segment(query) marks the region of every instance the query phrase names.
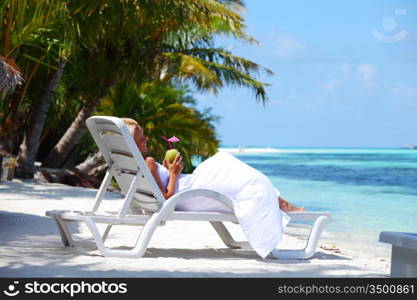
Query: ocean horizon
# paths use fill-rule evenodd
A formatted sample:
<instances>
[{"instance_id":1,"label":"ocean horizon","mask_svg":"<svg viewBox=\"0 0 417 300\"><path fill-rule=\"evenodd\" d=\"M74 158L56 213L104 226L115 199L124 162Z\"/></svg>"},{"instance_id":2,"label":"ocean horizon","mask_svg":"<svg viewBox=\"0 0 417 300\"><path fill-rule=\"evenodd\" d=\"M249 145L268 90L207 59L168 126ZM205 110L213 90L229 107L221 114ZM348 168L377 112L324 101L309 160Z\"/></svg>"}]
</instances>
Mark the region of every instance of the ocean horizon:
<instances>
[{"instance_id":1,"label":"ocean horizon","mask_svg":"<svg viewBox=\"0 0 417 300\"><path fill-rule=\"evenodd\" d=\"M291 146L269 146L261 145L263 146L255 145L251 145L247 146L243 145L221 145L220 144L219 149L237 149L241 148L246 149L278 149L276 150L283 149L287 150L296 149L318 149L316 150L325 149L332 149L336 150L339 149L356 150L354 149L363 150L417 150L417 149L413 149L403 148L408 145L404 145L396 147L366 147L344 146L337 146L339 147L333 146L324 147L306 146L297 146L299 147Z\"/></svg>"},{"instance_id":2,"label":"ocean horizon","mask_svg":"<svg viewBox=\"0 0 417 300\"><path fill-rule=\"evenodd\" d=\"M331 213L333 217L325 229L330 233L334 233L347 239L352 239L363 245L379 246L378 240L380 231L417 232L417 150L398 148L300 147L264 147L248 146L243 149L257 149L253 152L239 152L239 147L223 146L220 150L229 151L241 160L268 176L276 188L281 191L281 196L299 206L303 206L309 211L325 211ZM262 150L277 150L272 152Z\"/></svg>"}]
</instances>

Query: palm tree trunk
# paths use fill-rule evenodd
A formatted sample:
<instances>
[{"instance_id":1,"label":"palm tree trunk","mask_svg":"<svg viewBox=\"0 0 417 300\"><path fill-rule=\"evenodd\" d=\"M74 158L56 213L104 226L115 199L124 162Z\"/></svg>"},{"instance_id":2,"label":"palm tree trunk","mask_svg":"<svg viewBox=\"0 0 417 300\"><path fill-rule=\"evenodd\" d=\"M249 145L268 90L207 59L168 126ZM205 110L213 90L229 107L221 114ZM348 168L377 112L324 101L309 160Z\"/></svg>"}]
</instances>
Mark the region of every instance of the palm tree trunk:
<instances>
[{"instance_id":1,"label":"palm tree trunk","mask_svg":"<svg viewBox=\"0 0 417 300\"><path fill-rule=\"evenodd\" d=\"M35 170L35 164L34 166L38 151L40 138L51 102L54 94L57 88L65 67L66 61L62 59L59 64L58 69L52 72L49 77L44 91L34 112L33 117L26 132L25 133L23 141L20 146L20 151L16 163L16 177L32 178Z\"/></svg>"},{"instance_id":2,"label":"palm tree trunk","mask_svg":"<svg viewBox=\"0 0 417 300\"><path fill-rule=\"evenodd\" d=\"M85 121L91 116L93 111L100 101L101 99L101 94L94 99L83 105L77 116L65 133L43 161L42 162L42 167L56 168L60 168L65 162L68 156L71 151L79 142L82 136L85 125Z\"/></svg>"},{"instance_id":3,"label":"palm tree trunk","mask_svg":"<svg viewBox=\"0 0 417 300\"><path fill-rule=\"evenodd\" d=\"M98 151L93 154L90 154L85 161L79 164L75 167L79 172L82 172L91 175L95 175L90 173L90 172L100 164L99 159L101 157L101 153L102 152Z\"/></svg>"}]
</instances>

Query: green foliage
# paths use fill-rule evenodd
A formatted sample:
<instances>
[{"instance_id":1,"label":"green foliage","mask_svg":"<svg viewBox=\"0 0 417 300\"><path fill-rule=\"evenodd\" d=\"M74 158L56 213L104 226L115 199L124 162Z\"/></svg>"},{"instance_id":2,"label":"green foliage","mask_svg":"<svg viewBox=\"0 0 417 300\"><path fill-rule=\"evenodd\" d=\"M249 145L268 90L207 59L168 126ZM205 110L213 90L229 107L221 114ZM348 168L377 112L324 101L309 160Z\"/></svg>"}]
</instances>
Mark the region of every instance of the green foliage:
<instances>
[{"instance_id":1,"label":"green foliage","mask_svg":"<svg viewBox=\"0 0 417 300\"><path fill-rule=\"evenodd\" d=\"M30 45L37 33L46 28L52 28L64 18L65 19L68 12L65 1L54 1L53 5L47 0L2 0L0 3L0 19L3 20L3 26L0 27L0 34L1 52L3 57L6 58L13 56L19 47L25 44Z\"/></svg>"},{"instance_id":2,"label":"green foliage","mask_svg":"<svg viewBox=\"0 0 417 300\"><path fill-rule=\"evenodd\" d=\"M178 86L164 85L153 83L144 83L140 85L129 83L122 83L113 88L97 110L97 114L132 118L138 121L144 130L144 133L149 139L148 143L149 155L154 157L161 162L168 147L162 136L170 137L175 136L182 140L174 145L181 153L183 157L187 171L192 168L191 160L193 155L205 157L212 155L217 152L219 143L214 130L214 123L218 121L218 117L212 115L210 109L205 111L200 111L195 107L196 101L192 96L190 90L185 86Z\"/></svg>"},{"instance_id":3,"label":"green foliage","mask_svg":"<svg viewBox=\"0 0 417 300\"><path fill-rule=\"evenodd\" d=\"M191 169L191 159L193 155L206 157L215 153L219 144L213 124L217 119L209 111L199 111L195 105L196 101L185 84L192 84L194 90L201 92L210 91L215 94L225 86L249 88L253 91L256 98L264 103L268 99L264 88L268 85L256 79L260 71L272 74L255 63L216 46L215 39L220 36L251 43L257 42L245 32L244 19L240 13L245 9L241 0L55 0L51 6L51 0L0 0L0 17L4 22L4 26L0 27L0 56L17 67L25 78L24 85L0 104L0 149L2 145L2 137L9 141L14 135L16 140L22 139L21 135L31 122L36 122L36 117L33 113L45 88L48 77L63 59L67 61L61 81L51 104L41 138L38 159L43 158L65 132L82 106L93 107L99 98L103 100L96 113L137 119L149 137L149 154L161 161L167 148L161 136L176 136L182 140L176 146L181 151L187 167ZM80 162L96 149L86 133L76 150L78 154L76 161Z\"/></svg>"},{"instance_id":4,"label":"green foliage","mask_svg":"<svg viewBox=\"0 0 417 300\"><path fill-rule=\"evenodd\" d=\"M47 0L2 0L0 3L0 20L2 20L2 26L0 26L0 60L7 62L12 73L22 75L22 79L32 71L22 73L21 69L30 61L47 65L49 67L54 67L53 62L49 58L55 59L68 49L73 37L73 32L69 23L69 13L65 1L54 1L53 5ZM7 79L2 76L1 81Z\"/></svg>"}]
</instances>

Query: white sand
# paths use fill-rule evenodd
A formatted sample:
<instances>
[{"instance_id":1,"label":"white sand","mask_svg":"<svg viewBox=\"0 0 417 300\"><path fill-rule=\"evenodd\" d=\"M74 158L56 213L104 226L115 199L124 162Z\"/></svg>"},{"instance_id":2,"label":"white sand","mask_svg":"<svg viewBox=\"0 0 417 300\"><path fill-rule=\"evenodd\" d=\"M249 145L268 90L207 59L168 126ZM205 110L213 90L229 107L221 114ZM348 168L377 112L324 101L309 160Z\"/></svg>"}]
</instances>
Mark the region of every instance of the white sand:
<instances>
[{"instance_id":1,"label":"white sand","mask_svg":"<svg viewBox=\"0 0 417 300\"><path fill-rule=\"evenodd\" d=\"M273 148L249 148L241 147L239 148L219 148L219 152L220 151L228 152L232 154L257 153L280 153L285 151Z\"/></svg>"},{"instance_id":2,"label":"white sand","mask_svg":"<svg viewBox=\"0 0 417 300\"><path fill-rule=\"evenodd\" d=\"M358 252L349 247L349 242L334 245L342 252L319 250L311 260L277 260L269 257L263 261L253 250L229 250L222 242L208 222L172 221L157 229L143 258L105 258L94 248L85 226L74 224L73 228L79 232L77 236L83 239L80 243L83 248L63 248L57 229L51 218L45 217L45 211L56 209L88 210L92 208L95 190L72 187L58 184L38 184L27 181L0 182L0 277L387 277L389 273L389 250L370 254L368 248ZM133 246L141 227L122 226L111 232L108 246ZM302 248L305 241L303 230L291 226L288 231L293 232L298 236L286 234L280 248ZM118 194L107 193L105 208L114 210L121 201ZM325 232L319 244L330 248L334 243L329 233ZM242 239L243 235L238 225L230 224L229 228L235 236Z\"/></svg>"}]
</instances>

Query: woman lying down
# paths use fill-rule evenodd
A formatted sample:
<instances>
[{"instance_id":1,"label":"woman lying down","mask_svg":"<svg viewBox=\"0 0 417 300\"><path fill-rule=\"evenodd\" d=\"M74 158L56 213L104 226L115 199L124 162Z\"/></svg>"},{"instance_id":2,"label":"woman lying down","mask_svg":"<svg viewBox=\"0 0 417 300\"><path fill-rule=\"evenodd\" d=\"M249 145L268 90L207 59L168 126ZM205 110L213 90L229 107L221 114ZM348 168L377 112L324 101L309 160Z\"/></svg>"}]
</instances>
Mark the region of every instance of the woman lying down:
<instances>
[{"instance_id":1,"label":"woman lying down","mask_svg":"<svg viewBox=\"0 0 417 300\"><path fill-rule=\"evenodd\" d=\"M164 197L168 199L176 193L191 189L209 189L220 193L231 199L233 203L233 211L237 218L241 227L253 249L264 259L278 244L281 240L283 231L290 219L285 212L301 212L305 211L303 207L299 208L280 197L279 191L275 189L268 177L230 154L221 151L204 161L190 174L181 174L184 166L179 152L172 162L164 160L162 165L158 163L151 157L146 157L146 162ZM217 201L204 197L192 197L178 203L175 210L180 211L219 212L230 212L230 208ZM147 143L148 139L144 134L143 130L135 120L127 118L122 118L134 138L136 144L144 157L147 150Z\"/></svg>"}]
</instances>

